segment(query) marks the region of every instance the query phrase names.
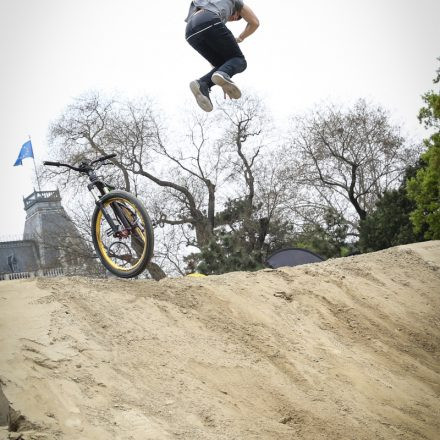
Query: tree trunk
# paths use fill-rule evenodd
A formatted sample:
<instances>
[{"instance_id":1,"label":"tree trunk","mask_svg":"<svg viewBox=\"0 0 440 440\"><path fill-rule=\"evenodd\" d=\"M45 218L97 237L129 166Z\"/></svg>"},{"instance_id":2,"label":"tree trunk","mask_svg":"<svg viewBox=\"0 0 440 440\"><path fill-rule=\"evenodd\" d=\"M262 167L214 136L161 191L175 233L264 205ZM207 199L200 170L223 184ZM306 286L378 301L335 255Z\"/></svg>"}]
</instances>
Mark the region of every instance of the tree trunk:
<instances>
[{"instance_id":1,"label":"tree trunk","mask_svg":"<svg viewBox=\"0 0 440 440\"><path fill-rule=\"evenodd\" d=\"M158 281L162 279L168 277L159 265L153 262L151 262L147 265L147 269L154 280Z\"/></svg>"}]
</instances>

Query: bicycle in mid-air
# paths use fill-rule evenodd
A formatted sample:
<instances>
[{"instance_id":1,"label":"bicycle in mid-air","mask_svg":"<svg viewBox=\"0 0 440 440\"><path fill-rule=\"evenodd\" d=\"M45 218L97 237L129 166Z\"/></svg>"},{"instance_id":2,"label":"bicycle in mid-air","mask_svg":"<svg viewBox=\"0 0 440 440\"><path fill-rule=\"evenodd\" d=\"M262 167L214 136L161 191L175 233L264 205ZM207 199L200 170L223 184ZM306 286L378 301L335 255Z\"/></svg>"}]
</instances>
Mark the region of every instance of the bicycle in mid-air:
<instances>
[{"instance_id":1,"label":"bicycle in mid-air","mask_svg":"<svg viewBox=\"0 0 440 440\"><path fill-rule=\"evenodd\" d=\"M154 242L154 237L152 224L147 212L140 201L128 191L117 190L99 178L96 172L101 166L113 164L107 161L118 155L110 154L91 161L85 161L76 166L58 162L45 161L44 165L48 166L65 167L88 176L90 182L87 187L94 197L96 206L92 218L91 229L94 248L102 263L111 273L122 278L133 278L143 272L153 256Z\"/></svg>"}]
</instances>

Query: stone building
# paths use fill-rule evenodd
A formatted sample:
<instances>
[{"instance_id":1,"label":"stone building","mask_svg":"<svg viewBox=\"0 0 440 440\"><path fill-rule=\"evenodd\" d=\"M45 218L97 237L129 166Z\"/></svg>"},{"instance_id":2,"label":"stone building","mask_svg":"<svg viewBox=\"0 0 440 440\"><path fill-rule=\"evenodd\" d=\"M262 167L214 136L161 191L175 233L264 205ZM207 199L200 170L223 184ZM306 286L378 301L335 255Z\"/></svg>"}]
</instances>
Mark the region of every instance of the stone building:
<instances>
[{"instance_id":1,"label":"stone building","mask_svg":"<svg viewBox=\"0 0 440 440\"><path fill-rule=\"evenodd\" d=\"M41 275L60 274L60 273L76 271L87 264L86 260L93 261L93 256L91 250L80 236L78 231L61 204L61 197L59 191L35 191L29 196L24 199L24 208L26 212L26 216L23 239L17 240L0 242L0 279L21 278L16 274Z\"/></svg>"}]
</instances>

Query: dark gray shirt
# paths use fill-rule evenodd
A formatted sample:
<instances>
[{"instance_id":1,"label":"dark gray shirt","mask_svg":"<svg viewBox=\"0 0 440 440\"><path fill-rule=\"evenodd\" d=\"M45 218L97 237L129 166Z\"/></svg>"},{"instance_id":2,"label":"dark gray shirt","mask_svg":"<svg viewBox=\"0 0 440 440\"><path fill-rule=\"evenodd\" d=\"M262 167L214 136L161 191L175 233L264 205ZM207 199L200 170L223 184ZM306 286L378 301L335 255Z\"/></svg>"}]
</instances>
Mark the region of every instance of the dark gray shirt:
<instances>
[{"instance_id":1,"label":"dark gray shirt","mask_svg":"<svg viewBox=\"0 0 440 440\"><path fill-rule=\"evenodd\" d=\"M243 8L244 4L243 0L193 0L191 3L188 15L185 21L188 21L195 12L200 8L205 9L217 14L220 18L223 23L226 23L229 17L233 15L235 12L239 12Z\"/></svg>"}]
</instances>

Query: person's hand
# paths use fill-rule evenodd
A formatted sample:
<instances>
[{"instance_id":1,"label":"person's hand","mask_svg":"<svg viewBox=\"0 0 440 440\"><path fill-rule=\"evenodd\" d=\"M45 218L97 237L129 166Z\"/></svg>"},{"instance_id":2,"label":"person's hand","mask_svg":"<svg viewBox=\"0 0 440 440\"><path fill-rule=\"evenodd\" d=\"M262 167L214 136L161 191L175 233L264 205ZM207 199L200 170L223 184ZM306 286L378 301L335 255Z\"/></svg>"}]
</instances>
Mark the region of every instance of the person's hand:
<instances>
[{"instance_id":1,"label":"person's hand","mask_svg":"<svg viewBox=\"0 0 440 440\"><path fill-rule=\"evenodd\" d=\"M242 43L243 41L244 40L240 37L237 37L236 40L237 43Z\"/></svg>"}]
</instances>

